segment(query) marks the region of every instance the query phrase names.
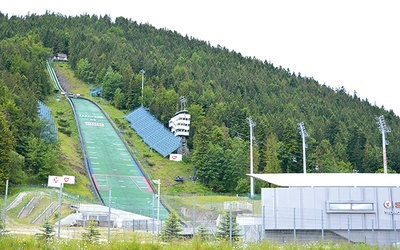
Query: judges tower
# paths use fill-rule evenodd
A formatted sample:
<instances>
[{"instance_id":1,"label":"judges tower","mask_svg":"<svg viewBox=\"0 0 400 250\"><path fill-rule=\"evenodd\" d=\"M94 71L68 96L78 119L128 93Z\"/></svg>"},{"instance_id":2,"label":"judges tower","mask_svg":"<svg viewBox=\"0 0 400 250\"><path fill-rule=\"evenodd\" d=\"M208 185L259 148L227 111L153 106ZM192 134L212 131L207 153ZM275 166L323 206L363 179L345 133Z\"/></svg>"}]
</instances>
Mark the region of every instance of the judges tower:
<instances>
[{"instance_id":1,"label":"judges tower","mask_svg":"<svg viewBox=\"0 0 400 250\"><path fill-rule=\"evenodd\" d=\"M181 145L178 149L178 154L187 155L189 152L187 145L187 137L189 136L190 124L190 115L188 111L186 109L186 100L184 96L181 96L180 99L181 107L179 111L175 113L175 116L170 119L169 122L169 127L172 133L176 136L180 137L181 139Z\"/></svg>"}]
</instances>

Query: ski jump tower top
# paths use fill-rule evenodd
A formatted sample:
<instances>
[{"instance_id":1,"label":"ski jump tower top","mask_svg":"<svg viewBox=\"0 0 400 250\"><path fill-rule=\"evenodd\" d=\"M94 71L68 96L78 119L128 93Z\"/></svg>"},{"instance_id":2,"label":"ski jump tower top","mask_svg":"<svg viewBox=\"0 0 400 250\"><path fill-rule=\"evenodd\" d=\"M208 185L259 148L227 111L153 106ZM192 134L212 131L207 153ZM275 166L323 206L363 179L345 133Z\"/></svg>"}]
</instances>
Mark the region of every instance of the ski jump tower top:
<instances>
[{"instance_id":1,"label":"ski jump tower top","mask_svg":"<svg viewBox=\"0 0 400 250\"><path fill-rule=\"evenodd\" d=\"M178 153L184 155L188 154L187 141L187 137L189 136L190 124L190 115L188 111L186 109L186 100L184 96L180 97L181 106L181 110L175 113L175 116L170 119L169 122L169 127L171 131L175 136L179 136L181 139L181 146L178 150Z\"/></svg>"}]
</instances>

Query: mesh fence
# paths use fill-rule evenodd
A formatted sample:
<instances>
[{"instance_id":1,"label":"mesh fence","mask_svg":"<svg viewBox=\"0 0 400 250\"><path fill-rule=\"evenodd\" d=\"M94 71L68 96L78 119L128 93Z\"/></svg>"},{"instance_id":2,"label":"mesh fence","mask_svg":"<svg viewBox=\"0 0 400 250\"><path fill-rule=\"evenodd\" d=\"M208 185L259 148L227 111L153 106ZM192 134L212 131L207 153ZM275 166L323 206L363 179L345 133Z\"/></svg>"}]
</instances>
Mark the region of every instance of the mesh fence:
<instances>
[{"instance_id":1,"label":"mesh fence","mask_svg":"<svg viewBox=\"0 0 400 250\"><path fill-rule=\"evenodd\" d=\"M270 207L263 207L264 212L260 220L262 227L265 231L263 234L264 239L283 243L288 242L299 242L322 241L361 243L384 246L392 245L398 242L400 238L398 227L400 224L400 219L394 215L385 220L380 219L374 214L351 213L345 214L337 214L331 215L322 210L287 208L282 208L274 210Z\"/></svg>"}]
</instances>

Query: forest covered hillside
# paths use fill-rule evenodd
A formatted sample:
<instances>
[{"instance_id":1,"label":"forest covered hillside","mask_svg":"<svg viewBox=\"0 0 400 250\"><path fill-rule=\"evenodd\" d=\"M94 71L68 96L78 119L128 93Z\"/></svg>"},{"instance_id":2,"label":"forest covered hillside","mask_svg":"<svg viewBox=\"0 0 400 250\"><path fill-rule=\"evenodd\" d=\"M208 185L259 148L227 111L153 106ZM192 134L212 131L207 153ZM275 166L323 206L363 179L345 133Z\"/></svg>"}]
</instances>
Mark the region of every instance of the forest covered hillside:
<instances>
[{"instance_id":1,"label":"forest covered hillside","mask_svg":"<svg viewBox=\"0 0 400 250\"><path fill-rule=\"evenodd\" d=\"M0 13L0 167L0 181L17 171L38 179L45 178L51 170L42 167L41 158L48 157L46 164L53 161L51 150L57 150L57 146L50 146L40 139L40 122L35 114L36 100L42 100L53 91L45 70L45 60L59 53L67 53L70 66L78 77L92 87L103 87L103 97L119 109L129 112L143 103L165 125L177 110L180 96L185 96L192 119L189 147L191 154L184 160L197 168L198 180L215 192L246 192L249 187L246 175L249 171L249 116L256 124L254 131L255 173L302 172L302 141L297 124L303 122L308 133L307 164L308 172L378 172L383 170L382 149L382 138L376 122L376 117L383 116L391 132L386 136L390 143L387 147L388 166L391 171L400 172L400 127L399 118L392 110L388 111L359 98L356 93L348 93L345 88L334 89L320 83L315 79L302 76L269 62L243 56L222 46L213 47L208 42L181 35L171 30L154 28L149 24L143 24L121 17L112 20L109 16L86 15L72 16L50 13L44 15L10 16ZM141 96L142 70L145 70L143 100Z\"/></svg>"}]
</instances>

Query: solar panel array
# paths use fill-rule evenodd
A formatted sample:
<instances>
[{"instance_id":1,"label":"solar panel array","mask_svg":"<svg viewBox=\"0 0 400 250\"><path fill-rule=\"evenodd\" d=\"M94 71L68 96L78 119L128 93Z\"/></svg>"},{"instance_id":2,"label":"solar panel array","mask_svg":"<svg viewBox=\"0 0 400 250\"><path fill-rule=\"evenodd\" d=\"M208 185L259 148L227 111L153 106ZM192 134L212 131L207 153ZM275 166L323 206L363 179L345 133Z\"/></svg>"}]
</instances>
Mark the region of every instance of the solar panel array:
<instances>
[{"instance_id":1,"label":"solar panel array","mask_svg":"<svg viewBox=\"0 0 400 250\"><path fill-rule=\"evenodd\" d=\"M129 113L124 118L130 122L130 127L136 131L136 132L150 148L152 148L165 157L173 152L180 147L180 138L175 136L159 121L142 106Z\"/></svg>"},{"instance_id":2,"label":"solar panel array","mask_svg":"<svg viewBox=\"0 0 400 250\"><path fill-rule=\"evenodd\" d=\"M58 140L56 131L56 127L54 122L54 118L52 115L50 108L47 107L43 102L39 101L38 102L38 114L39 118L43 123L43 125L41 133L41 137L47 142L57 141Z\"/></svg>"}]
</instances>

